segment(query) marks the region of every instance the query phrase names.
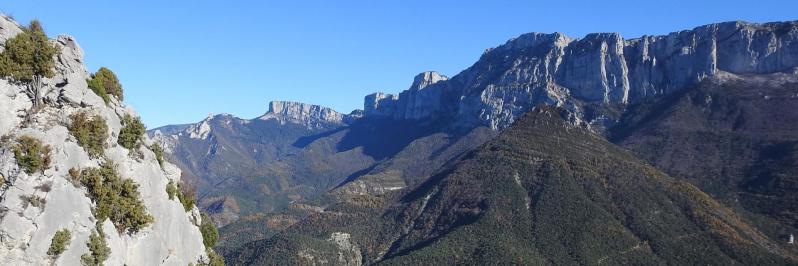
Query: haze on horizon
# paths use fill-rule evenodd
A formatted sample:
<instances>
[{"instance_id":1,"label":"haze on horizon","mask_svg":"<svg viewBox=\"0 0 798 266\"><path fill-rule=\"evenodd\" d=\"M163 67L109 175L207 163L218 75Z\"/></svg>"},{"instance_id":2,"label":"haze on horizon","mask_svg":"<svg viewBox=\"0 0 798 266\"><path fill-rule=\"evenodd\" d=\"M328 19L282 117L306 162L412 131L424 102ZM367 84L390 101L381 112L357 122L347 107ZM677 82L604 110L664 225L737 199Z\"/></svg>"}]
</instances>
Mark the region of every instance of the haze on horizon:
<instances>
[{"instance_id":1,"label":"haze on horizon","mask_svg":"<svg viewBox=\"0 0 798 266\"><path fill-rule=\"evenodd\" d=\"M13 16L22 24L35 18L41 21L49 35L68 34L75 37L84 50L89 72L106 65L118 75L125 89L127 103L135 107L150 128L166 125L196 122L213 113L229 113L246 119L264 114L269 100L290 100L327 106L344 113L362 107L363 96L376 91L395 93L408 88L415 74L431 69L452 76L471 65L485 49L499 45L511 38L527 32L562 32L572 37L581 37L590 32L619 32L626 38L668 33L710 23L737 20L756 22L795 20L798 2L785 0L739 1L650 1L631 6L618 1L605 1L600 4L585 0L556 3L525 1L492 1L488 7L483 2L439 1L348 1L344 4L325 1L234 1L220 2L174 1L137 1L133 3L120 3L113 1L84 1L83 6L58 0L5 2L0 11Z\"/></svg>"}]
</instances>

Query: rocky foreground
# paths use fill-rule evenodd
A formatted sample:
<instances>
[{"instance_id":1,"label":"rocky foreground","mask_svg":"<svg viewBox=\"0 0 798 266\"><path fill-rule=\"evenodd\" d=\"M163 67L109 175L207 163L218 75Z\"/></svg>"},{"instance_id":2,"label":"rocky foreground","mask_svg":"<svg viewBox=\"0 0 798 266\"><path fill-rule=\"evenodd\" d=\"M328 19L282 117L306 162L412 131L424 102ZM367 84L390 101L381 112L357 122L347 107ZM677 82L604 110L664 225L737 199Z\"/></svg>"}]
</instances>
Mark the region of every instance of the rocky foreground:
<instances>
[{"instance_id":1,"label":"rocky foreground","mask_svg":"<svg viewBox=\"0 0 798 266\"><path fill-rule=\"evenodd\" d=\"M55 76L43 80L43 106L33 108L33 100L25 93L26 85L14 83L6 79L0 79L0 191L0 265L81 265L82 257L91 254L88 244L91 236L100 232L110 252L104 263L108 265L182 265L206 261L207 255L199 228L200 216L197 207L185 212L182 203L167 196L167 184L180 182L181 170L167 162L160 164L150 147L151 141L144 136L141 146L133 150L120 146L117 141L122 125L122 118L126 116L136 117L137 113L113 97L108 103L88 88L87 81L91 77L83 62L83 51L71 36L61 36L51 41L60 51L55 59ZM97 167L110 162L115 163L117 173L124 180L132 180L137 187L139 197L152 221L139 231L118 231L119 227L109 219L98 221L93 210L96 206L85 187L75 183L73 170ZM69 130L70 116L79 112L84 112L103 119L110 134L103 144L102 157L92 156L81 146ZM28 137L38 140L49 149L49 166L42 170L30 173L22 168L14 151L15 143ZM4 16L0 20L0 44L22 32L19 24ZM69 232L64 245L56 257L51 246L57 231Z\"/></svg>"}]
</instances>

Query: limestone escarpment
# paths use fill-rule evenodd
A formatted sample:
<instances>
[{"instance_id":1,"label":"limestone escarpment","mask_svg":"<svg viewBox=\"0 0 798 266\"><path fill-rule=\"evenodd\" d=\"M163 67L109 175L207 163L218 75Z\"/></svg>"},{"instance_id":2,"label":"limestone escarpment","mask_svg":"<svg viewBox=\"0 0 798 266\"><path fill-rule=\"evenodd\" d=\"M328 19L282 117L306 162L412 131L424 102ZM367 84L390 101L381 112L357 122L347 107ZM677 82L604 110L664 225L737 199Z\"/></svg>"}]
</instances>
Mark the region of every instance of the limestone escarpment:
<instances>
[{"instance_id":1,"label":"limestone escarpment","mask_svg":"<svg viewBox=\"0 0 798 266\"><path fill-rule=\"evenodd\" d=\"M159 164L155 155L148 147L151 142L145 138L140 148L131 151L117 144L124 115L137 116L133 110L115 99L106 104L103 99L87 87L87 80L90 76L83 63L83 51L71 36L60 36L51 42L61 50L55 59L55 76L43 80L43 106L32 110L33 101L25 94L26 86L0 79L0 135L7 141L0 145L0 194L0 265L81 265L81 255L89 252L87 243L97 224L104 230L111 256L103 262L107 265L187 265L207 257L198 226L201 221L196 207L187 213L179 201L168 199L166 188L170 181L180 182L180 169L168 163ZM113 161L119 175L126 180L132 180L138 187L139 196L148 214L154 218L153 222L135 233L119 233L110 220L98 221L92 210L95 204L87 195L87 189L70 181L70 169L85 169ZM104 142L103 156L99 158L91 157L69 131L70 115L78 112L87 112L106 121L109 136ZM14 140L24 136L31 137L50 147L50 165L40 172L28 173L19 167L17 157L12 150ZM65 252L56 257L47 254L55 232L64 229L71 233ZM3 15L0 19L0 42L21 33L20 26Z\"/></svg>"},{"instance_id":2,"label":"limestone escarpment","mask_svg":"<svg viewBox=\"0 0 798 266\"><path fill-rule=\"evenodd\" d=\"M291 122L305 125L309 128L317 128L322 126L325 124L341 124L345 122L346 115L337 112L329 108L317 105L287 101L271 101L269 104L269 108L267 113L260 117L261 120L276 119L282 123Z\"/></svg>"},{"instance_id":3,"label":"limestone escarpment","mask_svg":"<svg viewBox=\"0 0 798 266\"><path fill-rule=\"evenodd\" d=\"M404 119L425 119L452 115L466 125L486 125L496 129L505 128L530 108L543 104L562 106L573 113L572 121L600 127L614 122L599 115L587 114L581 106L592 103L607 104L629 104L652 96L668 94L688 88L721 72L737 74L762 74L778 72L791 72L798 64L798 22L785 22L758 24L743 22L728 22L708 25L660 36L646 36L626 40L616 33L603 33L589 34L581 39L572 39L560 33L545 34L539 33L524 34L500 46L486 51L477 63L450 79L436 78L429 74L420 74L411 88L397 95L377 93L365 97L364 116ZM418 83L419 78L428 80Z\"/></svg>"}]
</instances>

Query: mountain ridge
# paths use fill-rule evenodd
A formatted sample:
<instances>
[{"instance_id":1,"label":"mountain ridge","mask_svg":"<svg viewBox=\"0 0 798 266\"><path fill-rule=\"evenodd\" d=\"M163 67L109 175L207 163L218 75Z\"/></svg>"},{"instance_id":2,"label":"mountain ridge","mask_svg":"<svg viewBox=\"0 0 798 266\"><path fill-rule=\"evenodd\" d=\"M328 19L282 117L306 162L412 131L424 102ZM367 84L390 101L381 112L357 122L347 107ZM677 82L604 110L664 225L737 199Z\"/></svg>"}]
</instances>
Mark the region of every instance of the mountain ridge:
<instances>
[{"instance_id":1,"label":"mountain ridge","mask_svg":"<svg viewBox=\"0 0 798 266\"><path fill-rule=\"evenodd\" d=\"M430 102L424 107L435 111L425 113L437 115L447 113L470 125L483 125L498 129L508 126L515 117L538 104L548 104L566 107L574 114L573 122L591 124L598 130L613 125L615 121L589 115L581 106L591 103L630 103L652 96L667 94L687 88L706 78L723 71L739 74L760 74L791 70L798 65L798 21L759 23L731 22L710 24L664 35L648 36L625 40L618 33L591 33L580 39L573 39L561 33L528 33L512 39L497 47L487 50L474 65L448 80L415 94L412 88L397 95L382 94L380 106L386 106L384 110L375 109L377 113L401 119L416 119L420 117L404 115L415 112L416 108L402 103L423 99ZM406 94L406 99L402 101L402 93Z\"/></svg>"}]
</instances>

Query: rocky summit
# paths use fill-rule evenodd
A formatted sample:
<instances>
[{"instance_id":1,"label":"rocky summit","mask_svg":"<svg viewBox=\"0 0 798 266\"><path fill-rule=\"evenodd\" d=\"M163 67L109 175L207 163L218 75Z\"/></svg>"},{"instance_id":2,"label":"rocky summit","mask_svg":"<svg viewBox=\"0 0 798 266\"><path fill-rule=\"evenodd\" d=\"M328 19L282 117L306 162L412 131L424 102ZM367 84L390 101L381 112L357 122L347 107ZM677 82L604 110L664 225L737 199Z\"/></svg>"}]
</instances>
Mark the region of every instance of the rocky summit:
<instances>
[{"instance_id":1,"label":"rocky summit","mask_svg":"<svg viewBox=\"0 0 798 266\"><path fill-rule=\"evenodd\" d=\"M603 129L617 122L606 114L593 114L585 106L593 103L624 104L638 102L653 96L671 94L688 88L722 72L737 74L760 74L789 71L798 66L798 22L786 22L759 24L738 21L706 25L665 35L625 39L617 33L601 33L589 34L579 40L560 33L530 33L519 36L498 47L486 50L477 63L450 79L433 72L425 72L416 77L412 87L398 95L379 93L366 96L364 109L366 116L384 116L402 119L425 119L437 117L457 117L465 126L485 125L495 129L505 128L532 107L542 104L561 106L573 112L572 120Z\"/></svg>"},{"instance_id":2,"label":"rocky summit","mask_svg":"<svg viewBox=\"0 0 798 266\"><path fill-rule=\"evenodd\" d=\"M352 117L337 112L329 108L316 105L286 101L271 101L269 104L268 112L259 118L263 120L274 119L283 123L296 123L304 125L310 128L317 128L321 127L325 124L330 125L339 125L349 121Z\"/></svg>"},{"instance_id":3,"label":"rocky summit","mask_svg":"<svg viewBox=\"0 0 798 266\"><path fill-rule=\"evenodd\" d=\"M34 107L34 101L26 92L28 86L3 78L0 82L0 194L0 265L77 265L90 262L108 265L184 265L206 261L208 257L199 228L201 221L199 210L192 206L187 212L181 202L166 195L168 184L180 181L181 171L169 162L159 163L156 154L150 149L151 141L142 135L139 148L129 149L117 143L123 133L125 117L137 117L136 112L114 97L107 103L88 87L87 80L92 79L83 62L83 52L73 37L63 35L48 41L60 51L55 55L54 76L42 80L42 105ZM108 138L97 140L100 156L89 152L74 130L76 115L80 113L90 114L97 121L104 121L99 134ZM122 189L129 194L122 196L128 206L107 199L122 200L122 198L106 198L96 190L110 180L119 180L125 187L112 187L108 189ZM0 44L22 33L22 27L6 16L0 16ZM130 210L116 209L109 219L98 219L100 205L108 203L115 207L140 208L140 217ZM105 169L102 175L106 180L99 183L89 183L79 169ZM129 227L131 219L140 219L142 227ZM118 215L124 215L125 219L117 219ZM115 174L109 174L110 169L115 169Z\"/></svg>"}]
</instances>

